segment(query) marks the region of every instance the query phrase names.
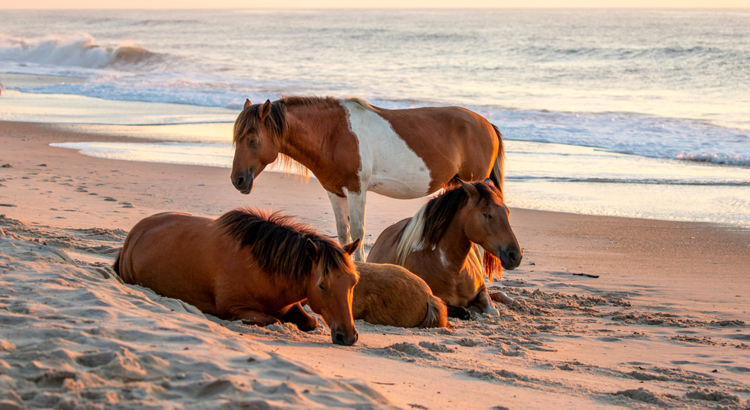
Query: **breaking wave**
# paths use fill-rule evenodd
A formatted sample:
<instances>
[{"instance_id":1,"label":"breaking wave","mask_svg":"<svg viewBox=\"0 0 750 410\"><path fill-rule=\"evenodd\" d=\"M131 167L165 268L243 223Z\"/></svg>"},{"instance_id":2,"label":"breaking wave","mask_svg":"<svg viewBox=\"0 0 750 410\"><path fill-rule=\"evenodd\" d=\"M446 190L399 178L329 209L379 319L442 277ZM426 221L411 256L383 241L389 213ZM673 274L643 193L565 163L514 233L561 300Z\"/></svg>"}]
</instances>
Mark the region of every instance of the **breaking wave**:
<instances>
[{"instance_id":1,"label":"breaking wave","mask_svg":"<svg viewBox=\"0 0 750 410\"><path fill-rule=\"evenodd\" d=\"M156 53L135 45L123 44L112 47L98 45L91 35L84 33L73 37L65 38L54 36L50 36L40 39L32 39L4 36L0 35L0 61L8 61L20 63L28 63L59 66L89 68L94 69L111 68L124 71L156 71L166 69L168 64L173 57L165 54Z\"/></svg>"}]
</instances>

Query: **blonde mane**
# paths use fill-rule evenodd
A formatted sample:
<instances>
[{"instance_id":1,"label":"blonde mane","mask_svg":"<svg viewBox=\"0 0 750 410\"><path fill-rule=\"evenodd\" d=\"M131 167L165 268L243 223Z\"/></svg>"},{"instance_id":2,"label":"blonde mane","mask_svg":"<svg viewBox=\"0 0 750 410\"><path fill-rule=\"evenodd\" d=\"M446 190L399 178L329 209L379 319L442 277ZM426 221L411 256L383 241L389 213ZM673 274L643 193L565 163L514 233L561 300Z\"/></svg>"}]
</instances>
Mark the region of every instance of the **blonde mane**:
<instances>
[{"instance_id":1,"label":"blonde mane","mask_svg":"<svg viewBox=\"0 0 750 410\"><path fill-rule=\"evenodd\" d=\"M286 175L294 174L296 178L298 174L305 182L309 182L310 176L310 170L302 164L298 162L290 157L284 154L279 153L277 158L274 162L268 165L275 167L274 168L281 171Z\"/></svg>"},{"instance_id":2,"label":"blonde mane","mask_svg":"<svg viewBox=\"0 0 750 410\"><path fill-rule=\"evenodd\" d=\"M424 239L423 234L425 222L425 213L427 205L426 203L410 220L405 227L400 236L397 248L395 264L402 266L404 265L409 254L416 249L422 249L424 246Z\"/></svg>"},{"instance_id":3,"label":"blonde mane","mask_svg":"<svg viewBox=\"0 0 750 410\"><path fill-rule=\"evenodd\" d=\"M375 112L375 107L367 101L361 98L357 97L352 97L344 99L344 101L350 101L356 103L364 109L366 110Z\"/></svg>"},{"instance_id":4,"label":"blonde mane","mask_svg":"<svg viewBox=\"0 0 750 410\"><path fill-rule=\"evenodd\" d=\"M434 249L447 230L457 211L467 205L469 196L465 189L459 186L443 192L430 200L414 215L401 232L396 249L396 257L395 264L403 266L408 256L411 252L423 250L430 247ZM488 252L479 251L479 247L475 243L470 253L466 268L471 269L476 269L477 259L481 257L484 273L492 280L495 274L502 277L499 261L495 256ZM502 192L491 183L477 182L471 184L475 187L480 200L495 203L502 203Z\"/></svg>"}]
</instances>

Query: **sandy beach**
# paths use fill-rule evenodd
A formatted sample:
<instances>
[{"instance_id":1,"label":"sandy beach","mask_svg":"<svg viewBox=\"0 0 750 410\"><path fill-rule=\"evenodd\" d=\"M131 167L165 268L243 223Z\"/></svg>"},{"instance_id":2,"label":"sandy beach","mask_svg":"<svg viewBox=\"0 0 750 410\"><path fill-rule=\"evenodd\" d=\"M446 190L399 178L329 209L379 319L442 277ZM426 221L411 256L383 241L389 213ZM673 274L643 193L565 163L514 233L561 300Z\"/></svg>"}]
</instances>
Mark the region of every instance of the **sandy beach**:
<instances>
[{"instance_id":1,"label":"sandy beach","mask_svg":"<svg viewBox=\"0 0 750 410\"><path fill-rule=\"evenodd\" d=\"M50 142L129 141L126 137L81 134L50 125L0 121L0 366L0 408L394 408L439 409L617 408L750 408L750 232L735 226L578 215L512 208L510 221L524 251L523 265L489 286L517 298L510 306L498 306L500 317L476 316L470 321L451 320L454 329L420 330L378 326L356 321L360 341L352 347L333 346L324 326L306 334L289 325L258 328L207 317L191 306L118 281L109 268L129 229L143 217L162 211L178 211L213 217L241 205L285 211L332 237L335 233L333 215L325 192L315 180L264 171L250 196L241 195L230 185L229 169L89 158L69 149L50 147ZM368 194L366 247L389 225L416 212L426 199L403 201Z\"/></svg>"}]
</instances>

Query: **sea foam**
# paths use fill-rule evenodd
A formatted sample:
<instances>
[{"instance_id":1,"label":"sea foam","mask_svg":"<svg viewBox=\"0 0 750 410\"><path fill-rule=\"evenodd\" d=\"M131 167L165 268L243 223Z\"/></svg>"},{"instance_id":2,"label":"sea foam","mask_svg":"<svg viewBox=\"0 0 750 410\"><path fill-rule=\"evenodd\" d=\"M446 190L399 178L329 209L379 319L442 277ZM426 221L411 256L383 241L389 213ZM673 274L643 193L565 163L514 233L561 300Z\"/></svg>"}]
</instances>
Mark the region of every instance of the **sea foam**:
<instances>
[{"instance_id":1,"label":"sea foam","mask_svg":"<svg viewBox=\"0 0 750 410\"><path fill-rule=\"evenodd\" d=\"M123 44L113 47L105 47L97 44L94 38L85 32L74 36L63 37L51 35L38 39L33 39L0 35L0 60L56 66L90 68L114 68L121 70L154 71L164 66L168 59L166 55L155 53L138 46L130 44Z\"/></svg>"}]
</instances>

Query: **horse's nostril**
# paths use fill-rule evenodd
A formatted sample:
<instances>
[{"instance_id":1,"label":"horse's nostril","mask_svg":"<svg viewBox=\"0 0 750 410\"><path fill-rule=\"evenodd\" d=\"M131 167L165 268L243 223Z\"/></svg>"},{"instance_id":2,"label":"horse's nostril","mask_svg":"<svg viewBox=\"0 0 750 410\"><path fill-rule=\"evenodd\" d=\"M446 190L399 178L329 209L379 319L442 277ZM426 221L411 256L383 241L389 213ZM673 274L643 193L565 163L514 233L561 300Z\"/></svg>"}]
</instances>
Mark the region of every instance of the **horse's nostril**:
<instances>
[{"instance_id":1,"label":"horse's nostril","mask_svg":"<svg viewBox=\"0 0 750 410\"><path fill-rule=\"evenodd\" d=\"M508 257L511 261L515 261L517 256L515 252L512 251L507 253Z\"/></svg>"},{"instance_id":2,"label":"horse's nostril","mask_svg":"<svg viewBox=\"0 0 750 410\"><path fill-rule=\"evenodd\" d=\"M237 177L235 180L235 186L239 187L243 185L245 180L245 178L243 177Z\"/></svg>"},{"instance_id":3,"label":"horse's nostril","mask_svg":"<svg viewBox=\"0 0 750 410\"><path fill-rule=\"evenodd\" d=\"M340 345L344 345L345 343L345 337L343 333L339 332L337 332L335 336L335 343Z\"/></svg>"}]
</instances>

